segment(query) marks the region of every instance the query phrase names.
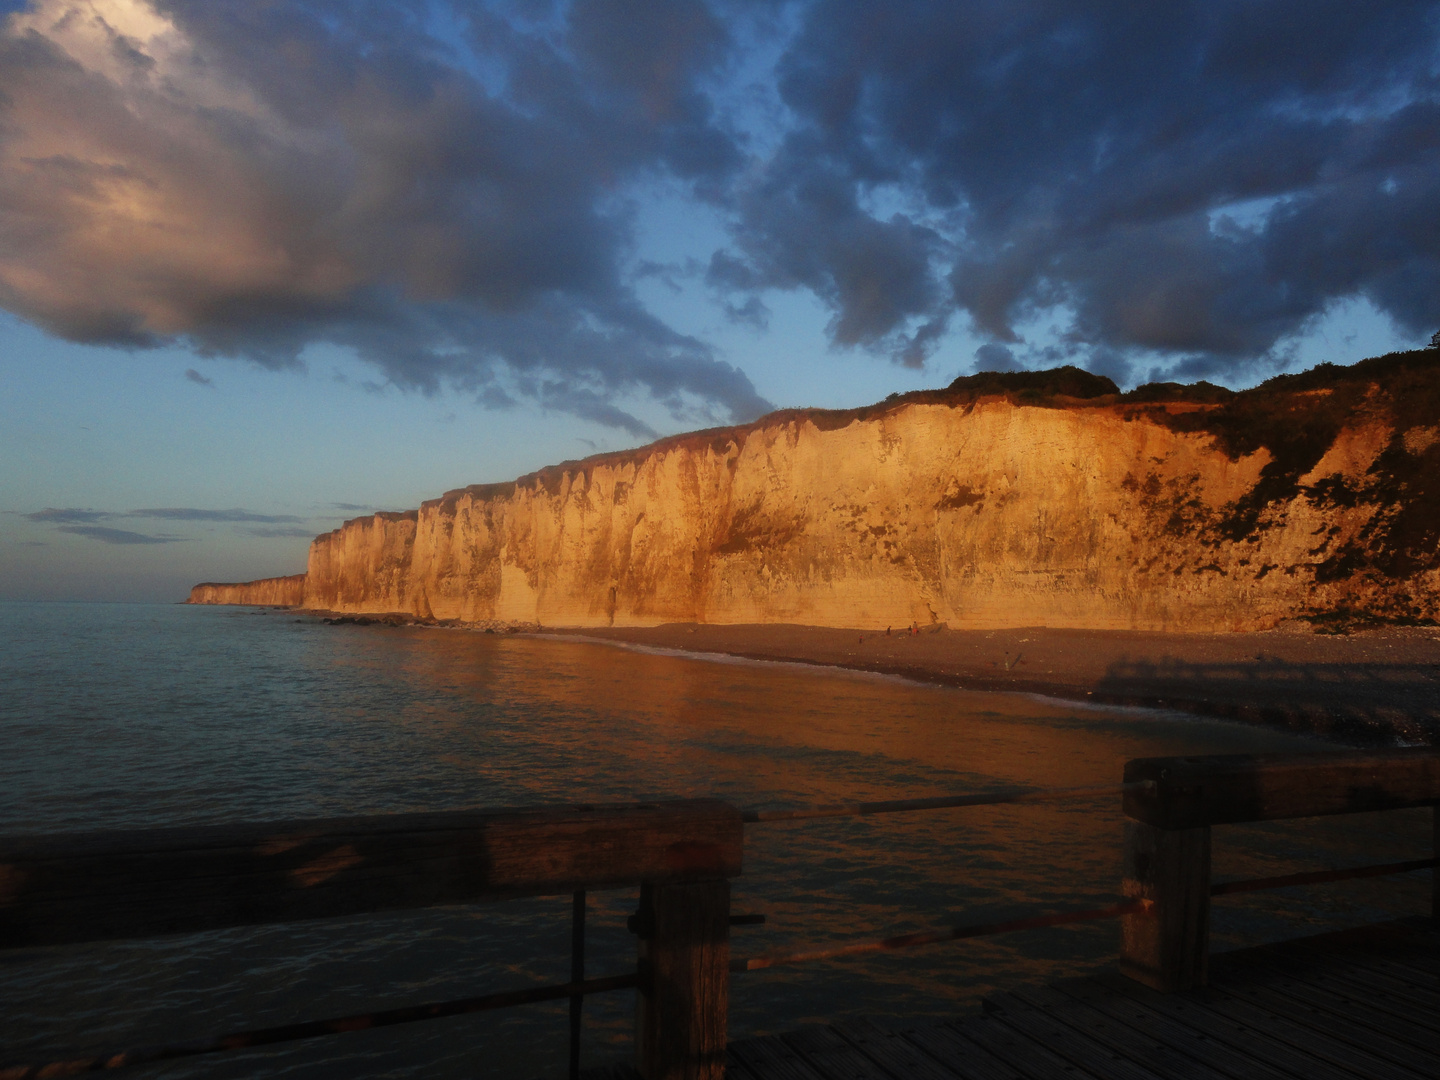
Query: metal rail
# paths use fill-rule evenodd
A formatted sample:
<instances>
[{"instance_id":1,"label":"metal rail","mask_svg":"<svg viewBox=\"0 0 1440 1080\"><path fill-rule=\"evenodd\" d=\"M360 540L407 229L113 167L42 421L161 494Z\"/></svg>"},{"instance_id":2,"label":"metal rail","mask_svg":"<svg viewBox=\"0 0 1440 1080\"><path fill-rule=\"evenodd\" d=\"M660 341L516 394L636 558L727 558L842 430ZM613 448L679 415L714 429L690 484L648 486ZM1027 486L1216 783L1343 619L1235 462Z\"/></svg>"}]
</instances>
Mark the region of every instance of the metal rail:
<instances>
[{"instance_id":1,"label":"metal rail","mask_svg":"<svg viewBox=\"0 0 1440 1080\"><path fill-rule=\"evenodd\" d=\"M1327 871L1305 872L1268 878L1252 879L1218 883L1211 886L1210 896L1219 896L1275 889L1292 886L1327 883L1404 873L1433 868L1440 866L1440 859L1432 858L1385 864L1374 864L1366 866Z\"/></svg>"},{"instance_id":2,"label":"metal rail","mask_svg":"<svg viewBox=\"0 0 1440 1080\"><path fill-rule=\"evenodd\" d=\"M850 817L980 806L1059 801L1125 794L1129 791L1149 790L1155 786L1153 781L1143 780L1125 784L1094 787L1043 789L1015 789L993 793L981 793L914 799L823 805L793 809L765 809L753 808L741 811L742 821L748 824L827 818Z\"/></svg>"},{"instance_id":3,"label":"metal rail","mask_svg":"<svg viewBox=\"0 0 1440 1080\"><path fill-rule=\"evenodd\" d=\"M984 924L962 925L939 931L920 932L822 949L789 952L734 960L730 966L732 972L753 971L781 965L826 960L847 956L888 951L1023 930L1116 918L1126 915L1147 913L1153 905L1149 900L1136 900L1102 908L1057 913Z\"/></svg>"},{"instance_id":4,"label":"metal rail","mask_svg":"<svg viewBox=\"0 0 1440 1080\"><path fill-rule=\"evenodd\" d=\"M1151 914L1153 901L1137 900L1108 907L1022 918L994 923L964 925L932 932L921 932L847 944L824 949L804 950L739 959L731 962L731 972L746 972L787 964L821 961L847 956L888 951L1023 930L1116 918L1134 914ZM1440 857L1326 871L1306 872L1267 878L1240 880L1214 884L1210 890L1212 897L1291 887L1401 874L1440 866Z\"/></svg>"},{"instance_id":5,"label":"metal rail","mask_svg":"<svg viewBox=\"0 0 1440 1080\"><path fill-rule=\"evenodd\" d=\"M36 1065L16 1065L0 1068L0 1080L27 1080L75 1075L87 1072L106 1071L165 1060L254 1047L498 1009L635 987L639 985L639 974L630 972L618 975L432 1003L316 1021L241 1031L209 1038L146 1047Z\"/></svg>"}]
</instances>

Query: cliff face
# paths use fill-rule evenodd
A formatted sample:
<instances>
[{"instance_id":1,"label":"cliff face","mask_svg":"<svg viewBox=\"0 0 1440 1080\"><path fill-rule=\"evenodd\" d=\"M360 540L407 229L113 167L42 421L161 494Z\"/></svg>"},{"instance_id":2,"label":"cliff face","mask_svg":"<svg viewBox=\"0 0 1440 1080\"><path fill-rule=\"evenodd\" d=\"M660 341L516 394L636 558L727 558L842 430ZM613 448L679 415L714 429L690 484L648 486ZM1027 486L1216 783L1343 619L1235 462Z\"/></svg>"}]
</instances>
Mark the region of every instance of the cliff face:
<instances>
[{"instance_id":1,"label":"cliff face","mask_svg":"<svg viewBox=\"0 0 1440 1080\"><path fill-rule=\"evenodd\" d=\"M262 579L244 583L227 584L223 583L204 583L194 586L186 603L193 604L227 604L293 607L303 604L306 579L305 573L291 576Z\"/></svg>"},{"instance_id":2,"label":"cliff face","mask_svg":"<svg viewBox=\"0 0 1440 1080\"><path fill-rule=\"evenodd\" d=\"M1440 615L1440 353L1424 351L1287 376L1237 395L1211 386L1153 385L1119 396L1110 382L1072 370L959 379L948 391L912 394L857 412L785 412L742 427L673 438L639 450L556 466L515 483L453 491L413 512L358 519L312 542L305 584L305 605L347 612L406 612L440 619L537 621L547 625L781 622L858 627L944 622L954 627L1050 626L1204 631L1266 628L1284 617L1359 612L1406 620Z\"/></svg>"}]
</instances>

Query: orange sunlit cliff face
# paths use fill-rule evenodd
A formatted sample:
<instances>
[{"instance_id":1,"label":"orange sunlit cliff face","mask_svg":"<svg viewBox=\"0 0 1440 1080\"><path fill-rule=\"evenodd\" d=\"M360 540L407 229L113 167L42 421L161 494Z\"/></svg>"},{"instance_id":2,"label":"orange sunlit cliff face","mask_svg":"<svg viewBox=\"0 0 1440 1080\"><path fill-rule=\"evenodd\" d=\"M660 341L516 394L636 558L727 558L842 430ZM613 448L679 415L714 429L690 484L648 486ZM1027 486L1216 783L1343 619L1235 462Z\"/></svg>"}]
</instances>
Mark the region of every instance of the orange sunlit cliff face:
<instances>
[{"instance_id":1,"label":"orange sunlit cliff face","mask_svg":"<svg viewBox=\"0 0 1440 1080\"><path fill-rule=\"evenodd\" d=\"M356 519L312 542L302 596L305 607L357 613L409 613L423 618L526 621L561 626L779 622L852 627L945 623L958 628L1033 626L1209 631L1265 629L1288 617L1363 614L1404 621L1440 617L1440 352L1427 350L1285 376L1238 395L1214 386L1149 385L1121 396L1110 381L1073 369L964 377L944 391L910 394L860 411L780 411L747 426L674 437L638 450L559 465L509 484L455 490L413 512ZM191 602L272 602L273 585L259 581L227 593L197 591Z\"/></svg>"}]
</instances>

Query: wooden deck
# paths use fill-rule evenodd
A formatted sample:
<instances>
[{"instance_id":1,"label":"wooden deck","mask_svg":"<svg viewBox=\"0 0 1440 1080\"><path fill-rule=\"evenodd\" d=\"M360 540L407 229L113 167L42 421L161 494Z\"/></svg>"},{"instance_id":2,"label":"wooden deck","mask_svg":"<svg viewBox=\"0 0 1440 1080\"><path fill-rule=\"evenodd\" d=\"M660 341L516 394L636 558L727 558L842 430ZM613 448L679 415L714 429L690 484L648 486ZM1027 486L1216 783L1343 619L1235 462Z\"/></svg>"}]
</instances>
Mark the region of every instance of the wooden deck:
<instances>
[{"instance_id":1,"label":"wooden deck","mask_svg":"<svg viewBox=\"0 0 1440 1080\"><path fill-rule=\"evenodd\" d=\"M848 817L1095 796L1096 790L1015 790L772 810L739 808L714 800L478 810L109 832L0 837L0 949L79 943L571 892L570 981L43 1062L0 1065L0 1075L18 1080L113 1069L548 1001L571 1000L569 1075L578 1079L583 995L635 988L635 1064L590 1071L595 1080L641 1074L654 1080L891 1080L1231 1078L1440 1077L1440 945L1429 921L1321 937L1216 957L1206 987L1211 897L1440 868L1440 748L1307 753L1157 758L1127 761L1119 794L1126 817L1120 904L1098 909L1049 911L1002 923L969 924L795 952L731 958L728 927L751 920L730 913L730 880L743 871L744 826L769 821ZM1118 917L1121 969L1141 983L1110 975L997 994L977 1015L900 1033L854 1022L726 1043L730 979L774 966L897 950L1017 930ZM1212 826L1415 807L1433 808L1434 857L1215 883L1211 874ZM586 890L639 885L635 968L587 980L584 962ZM1440 926L1440 873L1434 873L1430 915Z\"/></svg>"},{"instance_id":2,"label":"wooden deck","mask_svg":"<svg viewBox=\"0 0 1440 1080\"><path fill-rule=\"evenodd\" d=\"M986 998L982 1011L942 1024L895 1032L863 1021L811 1027L780 1035L740 1040L729 1045L727 1076L732 1080L1238 1080L1431 1080L1440 1075L1440 935L1423 919L1214 955L1210 985L1202 990L1163 995L1113 973L1020 989ZM628 1066L587 1072L593 1080L634 1077Z\"/></svg>"}]
</instances>

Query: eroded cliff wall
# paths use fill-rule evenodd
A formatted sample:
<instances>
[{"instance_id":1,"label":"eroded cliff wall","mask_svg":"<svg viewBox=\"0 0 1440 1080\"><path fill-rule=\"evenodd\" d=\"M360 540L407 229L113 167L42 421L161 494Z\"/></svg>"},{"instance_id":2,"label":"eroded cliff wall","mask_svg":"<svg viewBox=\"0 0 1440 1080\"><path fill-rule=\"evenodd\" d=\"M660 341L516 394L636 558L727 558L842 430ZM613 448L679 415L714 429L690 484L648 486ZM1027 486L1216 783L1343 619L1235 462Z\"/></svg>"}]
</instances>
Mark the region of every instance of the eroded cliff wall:
<instances>
[{"instance_id":1,"label":"eroded cliff wall","mask_svg":"<svg viewBox=\"0 0 1440 1080\"><path fill-rule=\"evenodd\" d=\"M241 605L294 607L303 604L306 579L305 573L289 576L263 579L242 583L202 583L193 587L186 603L192 604Z\"/></svg>"},{"instance_id":2,"label":"eroded cliff wall","mask_svg":"<svg viewBox=\"0 0 1440 1080\"><path fill-rule=\"evenodd\" d=\"M312 543L303 597L308 607L360 613L402 612L439 619L527 621L559 626L774 622L856 627L942 623L957 627L1047 626L1215 631L1265 628L1286 617L1365 614L1405 620L1440 616L1440 352L1424 351L1282 377L1239 395L1212 386L1151 385L1121 396L1108 381L1076 371L973 376L943 391L913 394L853 412L797 411L774 414L748 426L676 437L639 450L566 463L510 484L459 489L412 512L357 519Z\"/></svg>"}]
</instances>

